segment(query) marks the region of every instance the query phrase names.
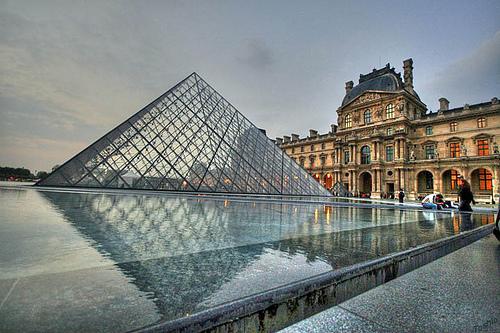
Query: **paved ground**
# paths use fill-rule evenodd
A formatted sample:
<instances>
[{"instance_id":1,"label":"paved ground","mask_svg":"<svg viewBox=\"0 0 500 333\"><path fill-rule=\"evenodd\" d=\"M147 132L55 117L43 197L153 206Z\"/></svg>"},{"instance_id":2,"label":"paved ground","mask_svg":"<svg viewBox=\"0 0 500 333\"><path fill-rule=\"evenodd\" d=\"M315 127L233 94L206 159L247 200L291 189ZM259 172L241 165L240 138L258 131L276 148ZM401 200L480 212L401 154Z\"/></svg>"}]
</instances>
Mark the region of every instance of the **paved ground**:
<instances>
[{"instance_id":1,"label":"paved ground","mask_svg":"<svg viewBox=\"0 0 500 333\"><path fill-rule=\"evenodd\" d=\"M390 282L287 328L280 332L284 333L334 332L500 332L500 243L491 235L455 252Z\"/></svg>"}]
</instances>

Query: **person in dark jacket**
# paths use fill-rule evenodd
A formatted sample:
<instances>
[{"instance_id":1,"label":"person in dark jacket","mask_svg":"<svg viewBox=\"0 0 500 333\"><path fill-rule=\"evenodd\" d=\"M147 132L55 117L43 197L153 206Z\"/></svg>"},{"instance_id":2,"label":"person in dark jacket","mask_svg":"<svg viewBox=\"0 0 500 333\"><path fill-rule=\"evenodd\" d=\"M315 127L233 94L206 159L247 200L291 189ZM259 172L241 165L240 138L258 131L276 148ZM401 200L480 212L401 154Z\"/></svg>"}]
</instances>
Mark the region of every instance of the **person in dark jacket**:
<instances>
[{"instance_id":1,"label":"person in dark jacket","mask_svg":"<svg viewBox=\"0 0 500 333\"><path fill-rule=\"evenodd\" d=\"M401 188L398 194L399 203L403 203L404 201L405 194L403 189Z\"/></svg>"},{"instance_id":2,"label":"person in dark jacket","mask_svg":"<svg viewBox=\"0 0 500 333\"><path fill-rule=\"evenodd\" d=\"M471 203L475 204L474 198L473 195L470 184L464 179L462 179L462 184L458 194L460 199L459 210L460 211L465 211L472 212L472 210Z\"/></svg>"}]
</instances>

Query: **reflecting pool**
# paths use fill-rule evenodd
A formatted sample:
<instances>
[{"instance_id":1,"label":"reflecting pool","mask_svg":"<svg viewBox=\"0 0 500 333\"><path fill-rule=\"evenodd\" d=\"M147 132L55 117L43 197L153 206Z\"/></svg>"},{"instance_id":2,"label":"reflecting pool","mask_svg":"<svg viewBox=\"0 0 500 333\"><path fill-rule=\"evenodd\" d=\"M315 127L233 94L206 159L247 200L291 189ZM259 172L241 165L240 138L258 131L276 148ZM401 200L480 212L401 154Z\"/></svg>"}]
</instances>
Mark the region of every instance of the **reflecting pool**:
<instances>
[{"instance_id":1,"label":"reflecting pool","mask_svg":"<svg viewBox=\"0 0 500 333\"><path fill-rule=\"evenodd\" d=\"M118 332L133 330L159 322L186 316L220 304L342 267L406 249L493 222L494 216L481 214L465 215L408 210L359 207L331 204L306 204L285 202L247 201L238 198L213 198L129 193L115 194L45 191L29 188L0 188L0 332L87 332L91 331Z\"/></svg>"}]
</instances>

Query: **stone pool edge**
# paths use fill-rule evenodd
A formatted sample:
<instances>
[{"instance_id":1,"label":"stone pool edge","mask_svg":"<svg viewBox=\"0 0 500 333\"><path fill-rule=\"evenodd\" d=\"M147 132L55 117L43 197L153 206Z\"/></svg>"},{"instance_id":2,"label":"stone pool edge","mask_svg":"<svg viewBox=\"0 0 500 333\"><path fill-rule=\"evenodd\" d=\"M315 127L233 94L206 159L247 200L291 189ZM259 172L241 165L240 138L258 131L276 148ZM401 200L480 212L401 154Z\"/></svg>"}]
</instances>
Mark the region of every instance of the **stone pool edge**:
<instances>
[{"instance_id":1,"label":"stone pool edge","mask_svg":"<svg viewBox=\"0 0 500 333\"><path fill-rule=\"evenodd\" d=\"M319 275L237 300L182 318L161 323L133 331L142 333L151 332L198 332L202 331L217 332L273 332L288 326L394 279L491 234L494 224L489 224L470 231L418 246L414 248Z\"/></svg>"}]
</instances>

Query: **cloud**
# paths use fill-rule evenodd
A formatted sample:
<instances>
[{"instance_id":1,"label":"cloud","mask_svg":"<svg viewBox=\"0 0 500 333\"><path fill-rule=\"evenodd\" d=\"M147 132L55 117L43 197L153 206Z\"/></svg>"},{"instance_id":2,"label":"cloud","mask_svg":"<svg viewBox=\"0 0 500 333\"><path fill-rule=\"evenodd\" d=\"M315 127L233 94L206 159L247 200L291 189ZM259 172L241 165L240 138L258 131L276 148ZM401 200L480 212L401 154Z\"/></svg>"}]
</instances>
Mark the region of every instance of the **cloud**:
<instances>
[{"instance_id":1,"label":"cloud","mask_svg":"<svg viewBox=\"0 0 500 333\"><path fill-rule=\"evenodd\" d=\"M242 54L238 55L236 58L239 62L247 65L256 70L267 70L275 63L275 59L272 51L266 44L263 40L259 39L251 39L246 41L243 48Z\"/></svg>"}]
</instances>

